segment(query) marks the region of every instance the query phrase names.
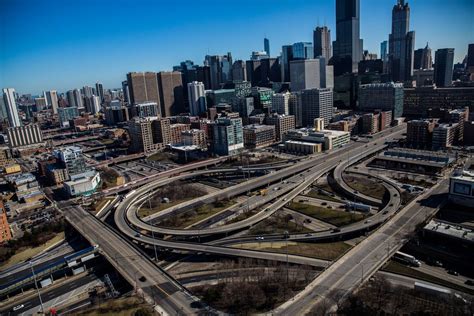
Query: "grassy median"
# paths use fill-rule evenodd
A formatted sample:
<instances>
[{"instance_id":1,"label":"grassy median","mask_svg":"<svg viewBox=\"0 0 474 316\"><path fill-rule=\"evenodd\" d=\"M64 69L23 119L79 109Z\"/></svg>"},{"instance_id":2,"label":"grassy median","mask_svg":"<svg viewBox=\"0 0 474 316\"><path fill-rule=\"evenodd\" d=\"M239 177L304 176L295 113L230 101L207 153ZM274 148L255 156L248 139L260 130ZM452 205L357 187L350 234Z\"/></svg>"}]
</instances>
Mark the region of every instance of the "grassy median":
<instances>
[{"instance_id":1,"label":"grassy median","mask_svg":"<svg viewBox=\"0 0 474 316\"><path fill-rule=\"evenodd\" d=\"M339 227L340 226L344 226L364 219L366 216L362 214L342 211L327 208L318 206L295 202L291 202L288 207L293 210L317 219Z\"/></svg>"}]
</instances>

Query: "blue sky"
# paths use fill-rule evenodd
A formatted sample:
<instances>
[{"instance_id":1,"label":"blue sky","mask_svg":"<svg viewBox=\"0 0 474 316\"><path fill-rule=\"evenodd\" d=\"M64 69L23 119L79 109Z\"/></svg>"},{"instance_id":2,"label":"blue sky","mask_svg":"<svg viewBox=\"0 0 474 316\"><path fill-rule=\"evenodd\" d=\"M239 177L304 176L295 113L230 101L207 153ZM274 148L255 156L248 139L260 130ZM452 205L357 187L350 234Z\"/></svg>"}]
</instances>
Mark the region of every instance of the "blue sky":
<instances>
[{"instance_id":1,"label":"blue sky","mask_svg":"<svg viewBox=\"0 0 474 316\"><path fill-rule=\"evenodd\" d=\"M119 87L127 72L169 70L181 61L189 59L201 64L206 54L223 54L230 50L235 59L248 59L251 51L263 49L263 36L270 38L272 55L278 55L282 45L300 41L311 41L313 28L317 25L326 23L332 31L332 40L335 40L335 0L249 0L231 1L203 0L199 1L137 0L0 0L0 88L12 87L21 93L39 93L43 90L55 89L61 92L100 81L108 88ZM448 47L455 47L456 61L461 61L467 52L468 43L474 43L474 0L411 0L411 29L416 30L416 48L423 47L428 41L433 49ZM387 39L391 26L391 10L396 0L361 0L361 36L364 40L364 48L379 54L379 43Z\"/></svg>"}]
</instances>

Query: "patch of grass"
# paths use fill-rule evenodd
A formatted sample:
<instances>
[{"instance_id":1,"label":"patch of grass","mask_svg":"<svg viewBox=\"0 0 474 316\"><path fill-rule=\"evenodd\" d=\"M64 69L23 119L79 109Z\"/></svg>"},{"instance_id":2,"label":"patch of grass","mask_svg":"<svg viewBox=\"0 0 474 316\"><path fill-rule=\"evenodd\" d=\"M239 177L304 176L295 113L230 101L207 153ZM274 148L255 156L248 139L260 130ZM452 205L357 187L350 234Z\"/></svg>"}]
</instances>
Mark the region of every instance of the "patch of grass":
<instances>
[{"instance_id":1,"label":"patch of grass","mask_svg":"<svg viewBox=\"0 0 474 316\"><path fill-rule=\"evenodd\" d=\"M186 212L182 214L171 216L158 225L165 227L182 229L201 221L208 217L214 215L227 208L235 204L236 202L232 200L228 200L226 201L220 201L210 204L203 205L193 210Z\"/></svg>"},{"instance_id":2,"label":"patch of grass","mask_svg":"<svg viewBox=\"0 0 474 316\"><path fill-rule=\"evenodd\" d=\"M425 188L429 188L435 185L433 184L435 183L431 183L423 179L418 181L407 178L400 178L395 181L397 181L401 183L406 184L417 186L420 186Z\"/></svg>"},{"instance_id":3,"label":"patch of grass","mask_svg":"<svg viewBox=\"0 0 474 316\"><path fill-rule=\"evenodd\" d=\"M350 187L366 195L377 199L382 200L384 196L386 190L384 186L380 184L373 180L367 178L356 176L352 176L344 174L343 177L344 179Z\"/></svg>"},{"instance_id":4,"label":"patch of grass","mask_svg":"<svg viewBox=\"0 0 474 316\"><path fill-rule=\"evenodd\" d=\"M292 219L291 215L277 216L279 215L273 215L249 229L248 235L254 235L277 234L281 234L287 231L291 234L292 233L309 233L313 231L301 225L298 225L290 220Z\"/></svg>"},{"instance_id":5,"label":"patch of grass","mask_svg":"<svg viewBox=\"0 0 474 316\"><path fill-rule=\"evenodd\" d=\"M334 202L341 202L340 200L333 197L320 192L320 189L314 188L312 188L305 196L324 200Z\"/></svg>"},{"instance_id":6,"label":"patch of grass","mask_svg":"<svg viewBox=\"0 0 474 316\"><path fill-rule=\"evenodd\" d=\"M295 202L291 202L288 208L306 215L317 219L331 224L337 226L344 226L364 219L366 216L362 214L342 211L301 203Z\"/></svg>"},{"instance_id":7,"label":"patch of grass","mask_svg":"<svg viewBox=\"0 0 474 316\"><path fill-rule=\"evenodd\" d=\"M117 186L117 180L120 176L120 175L116 170L109 168L108 168L101 172L101 176L102 184L103 189L107 188L111 188Z\"/></svg>"},{"instance_id":8,"label":"patch of grass","mask_svg":"<svg viewBox=\"0 0 474 316\"><path fill-rule=\"evenodd\" d=\"M181 199L168 203L161 203L154 207L152 206L151 211L148 205L148 203L143 204L143 205L137 212L137 214L139 218L143 218L148 216L162 211L166 209L193 199L194 198L189 198L185 199Z\"/></svg>"},{"instance_id":9,"label":"patch of grass","mask_svg":"<svg viewBox=\"0 0 474 316\"><path fill-rule=\"evenodd\" d=\"M335 193L331 186L326 182L322 182L324 183L318 183L315 185L314 186L315 188L324 190L331 193Z\"/></svg>"},{"instance_id":10,"label":"patch of grass","mask_svg":"<svg viewBox=\"0 0 474 316\"><path fill-rule=\"evenodd\" d=\"M248 212L244 212L238 215L238 216L231 220L227 222L226 221L226 225L242 221L246 219L251 217L261 211L260 209L253 209Z\"/></svg>"},{"instance_id":11,"label":"patch of grass","mask_svg":"<svg viewBox=\"0 0 474 316\"><path fill-rule=\"evenodd\" d=\"M467 293L474 296L474 290L453 283L428 274L409 267L402 264L398 262L391 260L384 266L382 270L384 271L411 277L421 280L447 287L455 290Z\"/></svg>"},{"instance_id":12,"label":"patch of grass","mask_svg":"<svg viewBox=\"0 0 474 316\"><path fill-rule=\"evenodd\" d=\"M288 248L288 254L298 255L325 260L334 260L338 258L348 250L351 246L343 242L321 243L288 242L288 247L286 247L286 242L279 242L271 243L265 242L267 243L252 243L237 245L233 245L234 248L242 248L254 250L259 250L286 254Z\"/></svg>"},{"instance_id":13,"label":"patch of grass","mask_svg":"<svg viewBox=\"0 0 474 316\"><path fill-rule=\"evenodd\" d=\"M149 305L145 302L139 298L135 297L125 297L123 298L113 299L87 309L81 312L75 313L76 315L89 316L101 315L108 316L127 316L134 315L138 312L141 315L155 315Z\"/></svg>"},{"instance_id":14,"label":"patch of grass","mask_svg":"<svg viewBox=\"0 0 474 316\"><path fill-rule=\"evenodd\" d=\"M43 244L39 246L32 248L26 248L28 247L21 248L12 256L6 261L0 264L0 268L6 269L16 264L24 261L30 258L35 256L47 248L64 239L64 231L55 235L50 239Z\"/></svg>"}]
</instances>

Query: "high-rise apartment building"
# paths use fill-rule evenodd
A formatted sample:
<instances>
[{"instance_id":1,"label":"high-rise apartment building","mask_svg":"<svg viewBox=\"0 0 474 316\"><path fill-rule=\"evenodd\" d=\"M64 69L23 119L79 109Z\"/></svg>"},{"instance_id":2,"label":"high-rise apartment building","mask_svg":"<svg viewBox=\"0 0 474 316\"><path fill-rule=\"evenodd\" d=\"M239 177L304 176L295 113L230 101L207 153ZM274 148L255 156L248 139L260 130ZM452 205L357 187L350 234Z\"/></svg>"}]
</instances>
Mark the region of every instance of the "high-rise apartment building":
<instances>
[{"instance_id":1,"label":"high-rise apartment building","mask_svg":"<svg viewBox=\"0 0 474 316\"><path fill-rule=\"evenodd\" d=\"M158 117L160 112L158 108L158 106L156 102L146 102L142 103L135 103L132 109L133 116L136 116L141 118L150 117Z\"/></svg>"},{"instance_id":2,"label":"high-rise apartment building","mask_svg":"<svg viewBox=\"0 0 474 316\"><path fill-rule=\"evenodd\" d=\"M61 107L59 108L58 109L58 116L61 127L69 127L69 121L73 119L78 116L79 116L78 108L76 107Z\"/></svg>"},{"instance_id":3,"label":"high-rise apartment building","mask_svg":"<svg viewBox=\"0 0 474 316\"><path fill-rule=\"evenodd\" d=\"M244 126L243 130L244 146L247 148L253 149L260 148L272 145L275 141L275 126L271 125L262 125L255 124L251 125Z\"/></svg>"},{"instance_id":4,"label":"high-rise apartment building","mask_svg":"<svg viewBox=\"0 0 474 316\"><path fill-rule=\"evenodd\" d=\"M47 99L44 97L38 97L34 99L36 111L39 112L45 110L47 106Z\"/></svg>"},{"instance_id":5,"label":"high-rise apartment building","mask_svg":"<svg viewBox=\"0 0 474 316\"><path fill-rule=\"evenodd\" d=\"M187 84L188 93L189 107L189 111L192 116L198 116L207 111L207 106L204 83L200 82L194 81Z\"/></svg>"},{"instance_id":6,"label":"high-rise apartment building","mask_svg":"<svg viewBox=\"0 0 474 316\"><path fill-rule=\"evenodd\" d=\"M103 102L105 96L104 91L103 84L98 82L95 84L96 90L96 96L98 96L101 103L102 102Z\"/></svg>"},{"instance_id":7,"label":"high-rise apartment building","mask_svg":"<svg viewBox=\"0 0 474 316\"><path fill-rule=\"evenodd\" d=\"M86 164L81 148L77 146L69 146L64 148L54 150L53 154L63 165L67 170L69 176L81 174L85 172L90 171Z\"/></svg>"},{"instance_id":8,"label":"high-rise apartment building","mask_svg":"<svg viewBox=\"0 0 474 316\"><path fill-rule=\"evenodd\" d=\"M51 91L45 91L44 93L44 97L47 101L48 106L52 109L53 114L57 114L58 112L58 98L57 91L53 90L49 90Z\"/></svg>"},{"instance_id":9,"label":"high-rise apartment building","mask_svg":"<svg viewBox=\"0 0 474 316\"><path fill-rule=\"evenodd\" d=\"M18 109L16 104L15 91L13 88L6 88L2 90L3 92L3 99L5 104L9 125L11 127L17 127L21 126L21 122L18 113Z\"/></svg>"},{"instance_id":10,"label":"high-rise apartment building","mask_svg":"<svg viewBox=\"0 0 474 316\"><path fill-rule=\"evenodd\" d=\"M162 144L163 146L167 145L171 143L171 139L170 122L169 118L156 118L158 119L152 121L152 133L153 143L158 144Z\"/></svg>"},{"instance_id":11,"label":"high-rise apartment building","mask_svg":"<svg viewBox=\"0 0 474 316\"><path fill-rule=\"evenodd\" d=\"M244 143L243 136L242 119L239 117L235 118L227 117L219 117L215 122L213 126L213 138L212 136L213 144L213 152L218 155L233 155L237 153L244 148Z\"/></svg>"},{"instance_id":12,"label":"high-rise apartment building","mask_svg":"<svg viewBox=\"0 0 474 316\"><path fill-rule=\"evenodd\" d=\"M379 83L363 85L360 85L359 90L359 109L366 111L372 111L376 110L389 111L393 111L393 118L397 118L403 115L404 94L403 83L395 83Z\"/></svg>"},{"instance_id":13,"label":"high-rise apartment building","mask_svg":"<svg viewBox=\"0 0 474 316\"><path fill-rule=\"evenodd\" d=\"M321 56L325 58L326 62L328 62L332 56L332 50L331 33L328 27L324 26L320 27L318 26L313 32L313 39L314 55L314 59Z\"/></svg>"},{"instance_id":14,"label":"high-rise apartment building","mask_svg":"<svg viewBox=\"0 0 474 316\"><path fill-rule=\"evenodd\" d=\"M333 71L333 66L327 66L323 57L315 59L295 60L290 62L290 77L291 81L290 86L292 91L295 92L306 89L321 88L331 88L334 86Z\"/></svg>"},{"instance_id":15,"label":"high-rise apartment building","mask_svg":"<svg viewBox=\"0 0 474 316\"><path fill-rule=\"evenodd\" d=\"M415 33L414 31L409 31L410 13L410 6L403 0L397 0L398 3L393 7L392 14L392 31L389 37L389 52L390 74L393 81L398 82L403 82L408 81L412 78L413 72L414 53Z\"/></svg>"},{"instance_id":16,"label":"high-rise apartment building","mask_svg":"<svg viewBox=\"0 0 474 316\"><path fill-rule=\"evenodd\" d=\"M158 82L160 99L160 103L158 103L161 107L161 116L167 117L179 114L185 112L184 107L184 93L182 81L182 74L179 72L172 71L174 72L158 72Z\"/></svg>"},{"instance_id":17,"label":"high-rise apartment building","mask_svg":"<svg viewBox=\"0 0 474 316\"><path fill-rule=\"evenodd\" d=\"M303 126L303 105L302 101L301 92L294 92L290 94L289 103L289 115L291 115L295 117L295 127L299 127Z\"/></svg>"},{"instance_id":18,"label":"high-rise apartment building","mask_svg":"<svg viewBox=\"0 0 474 316\"><path fill-rule=\"evenodd\" d=\"M435 64L434 79L436 86L441 87L446 87L452 85L453 72L454 56L454 48L446 48L442 49L438 49L435 54Z\"/></svg>"},{"instance_id":19,"label":"high-rise apartment building","mask_svg":"<svg viewBox=\"0 0 474 316\"><path fill-rule=\"evenodd\" d=\"M309 89L301 91L302 104L303 104L302 108L303 126L312 126L315 119L318 118L323 118L325 125L329 124L334 114L333 101L333 93L332 89Z\"/></svg>"},{"instance_id":20,"label":"high-rise apartment building","mask_svg":"<svg viewBox=\"0 0 474 316\"><path fill-rule=\"evenodd\" d=\"M358 62L362 59L363 41L360 37L360 0L336 0L336 41L333 42L333 56L342 59L348 58L351 61L347 65L346 69L337 70L337 73L348 73L357 72L358 66Z\"/></svg>"},{"instance_id":21,"label":"high-rise apartment building","mask_svg":"<svg viewBox=\"0 0 474 316\"><path fill-rule=\"evenodd\" d=\"M130 151L137 153L139 152L150 153L155 151L163 147L163 143L155 143L153 135L152 123L158 118L154 117L147 117L145 118L135 118L129 121L128 124L129 132L131 140L130 145Z\"/></svg>"},{"instance_id":22,"label":"high-rise apartment building","mask_svg":"<svg viewBox=\"0 0 474 316\"><path fill-rule=\"evenodd\" d=\"M292 115L281 115L276 113L272 113L272 114L265 118L265 124L268 125L274 125L275 127L275 137L277 142L283 141L284 139L285 134L290 130L294 129L295 127L295 117Z\"/></svg>"},{"instance_id":23,"label":"high-rise apartment building","mask_svg":"<svg viewBox=\"0 0 474 316\"><path fill-rule=\"evenodd\" d=\"M9 142L10 147L13 148L30 145L37 144L43 142L43 137L40 128L39 124L31 124L23 126L15 127L10 127L7 131L7 135Z\"/></svg>"},{"instance_id":24,"label":"high-rise apartment building","mask_svg":"<svg viewBox=\"0 0 474 316\"><path fill-rule=\"evenodd\" d=\"M158 84L158 78L156 72L132 72L127 74L127 79L130 102L131 105L140 103L151 102L155 102L158 106L159 112L161 108L160 101L160 94ZM159 113L160 117L162 114L160 111Z\"/></svg>"},{"instance_id":25,"label":"high-rise apartment building","mask_svg":"<svg viewBox=\"0 0 474 316\"><path fill-rule=\"evenodd\" d=\"M431 148L431 143L433 132L435 125L434 121L424 120L412 120L407 123L407 145L413 148L424 149Z\"/></svg>"},{"instance_id":26,"label":"high-rise apartment building","mask_svg":"<svg viewBox=\"0 0 474 316\"><path fill-rule=\"evenodd\" d=\"M290 98L291 94L288 92L284 92L286 93L278 93L273 95L272 98L272 111L277 112L275 113L289 115L289 106Z\"/></svg>"}]
</instances>

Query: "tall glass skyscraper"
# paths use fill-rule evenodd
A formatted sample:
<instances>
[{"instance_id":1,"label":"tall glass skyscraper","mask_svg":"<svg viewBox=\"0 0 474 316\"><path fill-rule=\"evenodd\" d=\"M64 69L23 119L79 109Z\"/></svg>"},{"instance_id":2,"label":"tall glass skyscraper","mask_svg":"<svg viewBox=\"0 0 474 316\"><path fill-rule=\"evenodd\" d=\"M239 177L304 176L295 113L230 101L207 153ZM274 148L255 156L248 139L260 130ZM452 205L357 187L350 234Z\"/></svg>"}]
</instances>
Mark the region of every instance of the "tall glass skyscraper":
<instances>
[{"instance_id":1,"label":"tall glass skyscraper","mask_svg":"<svg viewBox=\"0 0 474 316\"><path fill-rule=\"evenodd\" d=\"M357 72L358 66L358 62L362 59L363 41L360 37L360 0L336 0L336 41L333 42L333 56L343 59L350 57L352 61L352 69L345 69L342 71L337 71L338 73L343 72Z\"/></svg>"},{"instance_id":2,"label":"tall glass skyscraper","mask_svg":"<svg viewBox=\"0 0 474 316\"><path fill-rule=\"evenodd\" d=\"M294 43L292 48L293 52L293 59L309 59L313 58L314 54L313 44L309 42L297 42L299 43Z\"/></svg>"},{"instance_id":3,"label":"tall glass skyscraper","mask_svg":"<svg viewBox=\"0 0 474 316\"><path fill-rule=\"evenodd\" d=\"M414 53L415 32L409 31L410 11L409 5L403 0L398 0L398 3L393 7L392 14L392 32L389 36L389 52L390 72L392 80L396 82L402 82L410 80L413 75Z\"/></svg>"},{"instance_id":4,"label":"tall glass skyscraper","mask_svg":"<svg viewBox=\"0 0 474 316\"><path fill-rule=\"evenodd\" d=\"M454 48L445 48L443 49L438 49L435 53L435 66L434 79L436 86L440 87L444 87L452 85L453 72L454 56Z\"/></svg>"},{"instance_id":5,"label":"tall glass skyscraper","mask_svg":"<svg viewBox=\"0 0 474 316\"><path fill-rule=\"evenodd\" d=\"M388 42L386 41L382 41L380 45L380 54L382 61L388 61Z\"/></svg>"}]
</instances>

